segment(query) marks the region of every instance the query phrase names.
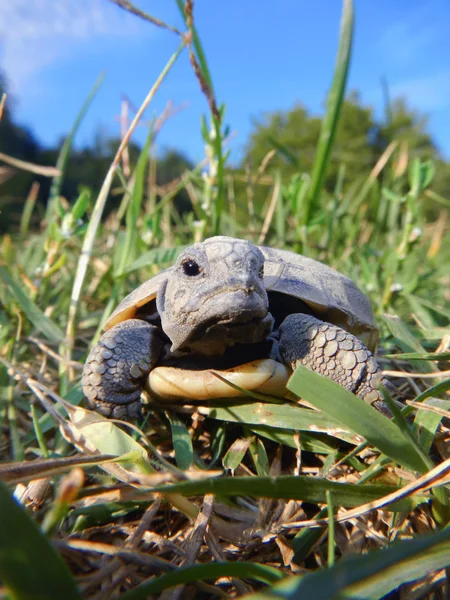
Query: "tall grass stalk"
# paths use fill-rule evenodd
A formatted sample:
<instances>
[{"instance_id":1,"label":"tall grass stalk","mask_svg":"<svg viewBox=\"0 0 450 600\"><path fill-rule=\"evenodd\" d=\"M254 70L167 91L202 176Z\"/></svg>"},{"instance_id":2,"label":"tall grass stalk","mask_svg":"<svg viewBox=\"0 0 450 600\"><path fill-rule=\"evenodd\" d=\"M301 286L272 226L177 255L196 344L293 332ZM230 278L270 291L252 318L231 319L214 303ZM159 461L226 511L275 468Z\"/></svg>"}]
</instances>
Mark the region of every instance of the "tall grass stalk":
<instances>
[{"instance_id":1,"label":"tall grass stalk","mask_svg":"<svg viewBox=\"0 0 450 600\"><path fill-rule=\"evenodd\" d=\"M185 42L183 41L168 62L145 98L130 125L126 134L122 140L114 159L107 173L95 204L84 240L79 259L73 285L67 323L64 353L67 361L71 360L75 334L75 324L81 291L94 245L95 239L114 176L121 159L122 154L130 139L138 123L170 70L185 47ZM69 379L73 379L73 371L68 370Z\"/></svg>"}]
</instances>

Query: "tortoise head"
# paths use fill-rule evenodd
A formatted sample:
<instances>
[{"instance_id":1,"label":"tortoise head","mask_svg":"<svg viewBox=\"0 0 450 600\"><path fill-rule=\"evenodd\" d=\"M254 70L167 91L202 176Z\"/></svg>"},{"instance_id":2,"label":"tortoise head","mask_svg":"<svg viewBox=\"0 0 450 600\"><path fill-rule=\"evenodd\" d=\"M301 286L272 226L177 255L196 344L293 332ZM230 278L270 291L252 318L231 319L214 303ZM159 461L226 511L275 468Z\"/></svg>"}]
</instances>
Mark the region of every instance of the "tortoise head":
<instances>
[{"instance_id":1,"label":"tortoise head","mask_svg":"<svg viewBox=\"0 0 450 600\"><path fill-rule=\"evenodd\" d=\"M158 292L157 305L163 330L172 342L171 351L191 351L206 354L221 354L229 347L237 343L256 343L265 339L272 330L274 320L268 311L268 297L264 286L263 275L264 257L261 251L249 242L219 235L192 246L183 251Z\"/></svg>"}]
</instances>

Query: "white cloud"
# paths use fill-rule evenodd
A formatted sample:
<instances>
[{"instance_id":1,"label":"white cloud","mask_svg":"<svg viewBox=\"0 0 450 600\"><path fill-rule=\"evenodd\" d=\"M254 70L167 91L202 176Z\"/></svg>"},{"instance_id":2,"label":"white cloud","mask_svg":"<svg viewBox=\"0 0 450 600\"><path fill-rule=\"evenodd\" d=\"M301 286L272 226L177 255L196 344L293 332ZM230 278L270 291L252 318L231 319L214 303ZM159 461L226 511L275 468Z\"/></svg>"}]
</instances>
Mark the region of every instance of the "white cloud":
<instances>
[{"instance_id":1,"label":"white cloud","mask_svg":"<svg viewBox=\"0 0 450 600\"><path fill-rule=\"evenodd\" d=\"M117 37L124 38L134 37L145 30L145 35L151 35L151 26L126 13L105 0L0 0L0 66L5 71L13 93L21 92L34 77L47 65L62 61L86 43Z\"/></svg>"},{"instance_id":2,"label":"white cloud","mask_svg":"<svg viewBox=\"0 0 450 600\"><path fill-rule=\"evenodd\" d=\"M415 106L426 112L437 110L450 107L450 97L449 93L450 87L450 70L448 70L421 77L416 77L399 81L392 85L389 90L392 98L400 96L406 97L412 106Z\"/></svg>"},{"instance_id":3,"label":"white cloud","mask_svg":"<svg viewBox=\"0 0 450 600\"><path fill-rule=\"evenodd\" d=\"M422 52L436 40L435 30L429 26L424 28L422 24L416 24L414 19L407 21L403 21L395 23L387 27L380 39L379 44L379 48L391 65L398 67L402 67L410 65L421 51Z\"/></svg>"},{"instance_id":4,"label":"white cloud","mask_svg":"<svg viewBox=\"0 0 450 600\"><path fill-rule=\"evenodd\" d=\"M438 18L442 11L443 0L427 0L427 2L411 2L411 6L406 10L402 11L401 19L384 23L383 32L380 36L378 42L375 46L375 51L392 67L396 68L413 67L415 60L436 44L446 35L445 20Z\"/></svg>"}]
</instances>

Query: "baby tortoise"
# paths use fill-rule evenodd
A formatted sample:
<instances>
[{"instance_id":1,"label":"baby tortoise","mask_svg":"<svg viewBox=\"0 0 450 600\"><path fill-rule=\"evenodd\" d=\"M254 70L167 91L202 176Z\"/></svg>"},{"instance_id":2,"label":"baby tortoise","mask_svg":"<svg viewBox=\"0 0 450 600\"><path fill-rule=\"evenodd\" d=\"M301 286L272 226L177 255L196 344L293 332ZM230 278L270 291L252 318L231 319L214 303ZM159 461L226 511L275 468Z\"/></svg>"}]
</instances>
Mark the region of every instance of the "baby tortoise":
<instances>
[{"instance_id":1,"label":"baby tortoise","mask_svg":"<svg viewBox=\"0 0 450 600\"><path fill-rule=\"evenodd\" d=\"M247 241L217 235L182 251L175 264L144 283L124 299L106 323L104 333L87 358L82 377L83 390L90 406L106 416L135 418L141 415L141 393L146 389L150 397L192 399L233 396L235 391L212 375L217 387L211 382L211 370L215 370L245 388L284 396L286 381L298 363L331 379L383 411L383 401L377 388L383 375L373 355L378 339L378 332L369 302L353 281L324 264L289 251L256 246Z\"/></svg>"}]
</instances>

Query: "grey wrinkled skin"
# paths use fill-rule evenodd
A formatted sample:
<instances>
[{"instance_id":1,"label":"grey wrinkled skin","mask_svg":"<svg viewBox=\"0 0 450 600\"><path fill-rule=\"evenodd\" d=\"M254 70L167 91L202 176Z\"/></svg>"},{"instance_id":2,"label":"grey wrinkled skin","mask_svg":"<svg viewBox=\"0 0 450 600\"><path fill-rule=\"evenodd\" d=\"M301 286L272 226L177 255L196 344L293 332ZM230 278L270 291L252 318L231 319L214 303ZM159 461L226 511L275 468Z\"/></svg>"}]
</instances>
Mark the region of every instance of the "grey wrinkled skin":
<instances>
[{"instance_id":1,"label":"grey wrinkled skin","mask_svg":"<svg viewBox=\"0 0 450 600\"><path fill-rule=\"evenodd\" d=\"M377 340L377 330L368 300L351 280L322 264L290 252L255 246L250 242L219 235L192 246L182 252L174 265L142 285L125 299L112 315L98 344L91 350L84 368L82 382L84 393L90 405L103 414L119 417L135 417L140 415L140 395L151 368L185 358L192 362L198 356L203 365L208 356L213 361L230 360L230 356L244 357L243 363L251 360L264 348L275 340L267 356L283 361L293 369L299 363L333 380L378 408L384 409L378 386L382 379L380 367L363 341L373 349ZM159 317L161 324L149 325L150 315Z\"/></svg>"}]
</instances>

